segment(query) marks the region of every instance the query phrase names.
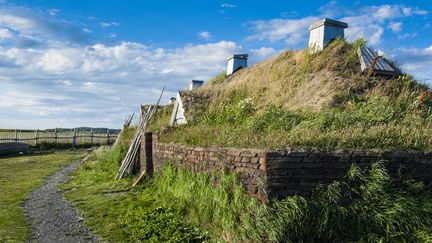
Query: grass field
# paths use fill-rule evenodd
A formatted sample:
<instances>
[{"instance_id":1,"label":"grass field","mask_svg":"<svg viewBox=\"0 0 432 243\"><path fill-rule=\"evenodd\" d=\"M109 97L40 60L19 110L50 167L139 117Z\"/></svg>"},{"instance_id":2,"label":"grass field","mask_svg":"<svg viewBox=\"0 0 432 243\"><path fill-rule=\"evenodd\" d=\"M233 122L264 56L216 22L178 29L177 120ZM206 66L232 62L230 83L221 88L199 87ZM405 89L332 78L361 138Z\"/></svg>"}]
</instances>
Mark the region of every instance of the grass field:
<instances>
[{"instance_id":1,"label":"grass field","mask_svg":"<svg viewBox=\"0 0 432 243\"><path fill-rule=\"evenodd\" d=\"M131 187L134 177L128 177L118 181L114 179L128 146L128 140L133 134L134 129L129 129L123 134L127 139L122 139L120 143L115 149L103 148L94 153L72 176L70 181L60 187L66 191L66 197L77 205L86 220L85 223L98 235L108 242L141 242L145 241L156 242L166 241L175 242L189 242L200 241L207 236L195 225L188 223L177 208L162 205L157 200L157 195L151 191L151 187L146 191L142 185L135 188Z\"/></svg>"},{"instance_id":2,"label":"grass field","mask_svg":"<svg viewBox=\"0 0 432 243\"><path fill-rule=\"evenodd\" d=\"M65 165L76 159L84 158L85 151L79 150L74 151L58 151L40 155L31 155L0 158L0 242L25 242L30 233L25 221L24 215L20 205L25 199L27 194L43 184L45 177L55 172Z\"/></svg>"},{"instance_id":3,"label":"grass field","mask_svg":"<svg viewBox=\"0 0 432 243\"><path fill-rule=\"evenodd\" d=\"M288 147L303 148L360 150L405 150L432 151L432 90L416 81L412 76L405 74L391 78L370 77L360 72L360 65L356 49L365 42L360 40L351 44L337 39L321 52L313 55L308 54L307 50L295 51L286 51L275 57L253 66L239 71L228 77L220 75L200 88L182 93L182 100L186 108L187 124L173 128L161 129L168 126L170 113L160 112L159 118L151 127L153 131L160 130L162 143L179 143L194 146L211 146L253 148L284 148Z\"/></svg>"},{"instance_id":4,"label":"grass field","mask_svg":"<svg viewBox=\"0 0 432 243\"><path fill-rule=\"evenodd\" d=\"M125 143L117 148L100 150L83 163L69 182L60 187L66 190L66 197L77 205L85 219L85 224L106 241L111 242L199 242L203 241L214 242L396 242L432 242L432 194L429 188L418 182L401 178L393 178L388 175L383 163L374 163L370 171L363 171L354 164L344 180L317 189L312 197L291 196L267 205L249 196L240 182L237 174L229 174L223 170L210 173L198 173L168 165L151 178L147 178L135 188L131 187L135 176L130 176L121 180L114 179L127 148Z\"/></svg>"}]
</instances>

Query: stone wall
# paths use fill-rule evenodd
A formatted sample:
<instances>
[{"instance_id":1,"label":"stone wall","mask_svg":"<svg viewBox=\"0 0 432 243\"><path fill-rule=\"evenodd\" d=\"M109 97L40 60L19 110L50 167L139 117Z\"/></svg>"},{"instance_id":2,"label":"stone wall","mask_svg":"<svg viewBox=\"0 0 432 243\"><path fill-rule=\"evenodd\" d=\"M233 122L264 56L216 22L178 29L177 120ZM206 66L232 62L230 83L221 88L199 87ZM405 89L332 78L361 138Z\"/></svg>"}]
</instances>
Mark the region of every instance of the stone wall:
<instances>
[{"instance_id":1,"label":"stone wall","mask_svg":"<svg viewBox=\"0 0 432 243\"><path fill-rule=\"evenodd\" d=\"M185 167L197 171L206 171L219 170L225 168L232 172L237 172L244 185L250 194L262 200L266 200L266 194L263 185L265 181L265 162L266 150L223 148L218 148L212 147L208 148L183 146L176 144L165 144L159 142L158 134L153 134L153 164L155 171L159 170L167 161L173 161L177 167Z\"/></svg>"},{"instance_id":2,"label":"stone wall","mask_svg":"<svg viewBox=\"0 0 432 243\"><path fill-rule=\"evenodd\" d=\"M140 165L142 169L153 167L157 171L168 161L174 162L177 167L185 167L197 171L208 171L226 168L239 174L241 180L250 194L264 201L270 198L282 198L289 195L309 195L318 183L327 184L344 178L354 162L362 168L368 168L373 161L386 160L388 170L394 175L401 175L423 181L428 184L432 182L432 153L410 152L367 152L333 151L281 150L249 149L221 148L213 147L207 148L183 146L185 145L159 143L158 134L142 136ZM149 154L149 139L151 146L152 152Z\"/></svg>"},{"instance_id":3,"label":"stone wall","mask_svg":"<svg viewBox=\"0 0 432 243\"><path fill-rule=\"evenodd\" d=\"M432 183L432 153L410 152L378 152L324 151L312 151L280 150L278 151L269 151L266 158L267 162L266 172L267 182L267 191L269 196L281 198L290 195L309 195L318 183L328 184L335 180L339 180L344 178L353 163L357 164L362 169L367 168L374 162L382 160L386 161L386 167L390 173L394 176L402 175L406 178L412 178L424 182L428 184Z\"/></svg>"}]
</instances>

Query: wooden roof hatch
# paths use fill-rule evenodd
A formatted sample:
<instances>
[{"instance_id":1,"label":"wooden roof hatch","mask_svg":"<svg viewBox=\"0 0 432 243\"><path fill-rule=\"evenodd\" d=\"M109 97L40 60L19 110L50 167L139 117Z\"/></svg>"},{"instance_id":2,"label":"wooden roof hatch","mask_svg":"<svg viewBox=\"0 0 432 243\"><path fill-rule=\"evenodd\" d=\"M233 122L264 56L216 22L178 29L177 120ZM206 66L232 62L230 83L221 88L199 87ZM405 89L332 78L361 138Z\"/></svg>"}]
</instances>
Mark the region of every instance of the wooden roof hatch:
<instances>
[{"instance_id":1,"label":"wooden roof hatch","mask_svg":"<svg viewBox=\"0 0 432 243\"><path fill-rule=\"evenodd\" d=\"M371 67L374 73L382 75L387 75L392 76L397 74L398 72L391 64L382 57L380 56L370 48L363 46L358 49L358 53L360 61L361 67L362 72L366 70L371 70Z\"/></svg>"}]
</instances>

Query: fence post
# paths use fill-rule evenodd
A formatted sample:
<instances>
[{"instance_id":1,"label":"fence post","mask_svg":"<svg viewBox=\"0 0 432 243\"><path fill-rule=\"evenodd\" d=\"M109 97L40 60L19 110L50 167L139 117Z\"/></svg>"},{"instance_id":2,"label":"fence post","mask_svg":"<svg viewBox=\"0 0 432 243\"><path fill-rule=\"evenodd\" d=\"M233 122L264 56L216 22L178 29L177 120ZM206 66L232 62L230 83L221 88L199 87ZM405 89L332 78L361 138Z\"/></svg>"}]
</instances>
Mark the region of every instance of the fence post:
<instances>
[{"instance_id":1,"label":"fence post","mask_svg":"<svg viewBox=\"0 0 432 243\"><path fill-rule=\"evenodd\" d=\"M110 137L109 128L107 131L107 143L109 146L110 141Z\"/></svg>"},{"instance_id":2,"label":"fence post","mask_svg":"<svg viewBox=\"0 0 432 243\"><path fill-rule=\"evenodd\" d=\"M55 131L55 142L57 145L58 141L58 138L57 129L56 127L54 133Z\"/></svg>"},{"instance_id":3,"label":"fence post","mask_svg":"<svg viewBox=\"0 0 432 243\"><path fill-rule=\"evenodd\" d=\"M93 142L93 130L91 127L90 136L90 143L92 146Z\"/></svg>"},{"instance_id":4,"label":"fence post","mask_svg":"<svg viewBox=\"0 0 432 243\"><path fill-rule=\"evenodd\" d=\"M18 133L16 128L15 131L15 142L18 142Z\"/></svg>"},{"instance_id":5,"label":"fence post","mask_svg":"<svg viewBox=\"0 0 432 243\"><path fill-rule=\"evenodd\" d=\"M142 147L140 152L144 152L144 161L140 161L140 171L145 170L147 174L152 174L153 172L153 133L151 132L144 132L143 136L142 137L141 145Z\"/></svg>"},{"instance_id":6,"label":"fence post","mask_svg":"<svg viewBox=\"0 0 432 243\"><path fill-rule=\"evenodd\" d=\"M38 129L36 129L35 134L35 146L38 146Z\"/></svg>"},{"instance_id":7,"label":"fence post","mask_svg":"<svg viewBox=\"0 0 432 243\"><path fill-rule=\"evenodd\" d=\"M73 136L72 147L75 148L76 144L76 128L74 128L73 131Z\"/></svg>"}]
</instances>

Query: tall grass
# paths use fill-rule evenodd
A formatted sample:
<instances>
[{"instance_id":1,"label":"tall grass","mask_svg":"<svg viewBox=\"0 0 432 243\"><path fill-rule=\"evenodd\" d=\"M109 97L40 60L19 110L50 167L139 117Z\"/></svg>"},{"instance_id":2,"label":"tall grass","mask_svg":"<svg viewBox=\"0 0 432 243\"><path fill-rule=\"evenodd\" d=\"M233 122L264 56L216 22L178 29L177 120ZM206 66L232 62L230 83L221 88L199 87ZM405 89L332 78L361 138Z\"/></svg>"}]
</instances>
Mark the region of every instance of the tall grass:
<instances>
[{"instance_id":1,"label":"tall grass","mask_svg":"<svg viewBox=\"0 0 432 243\"><path fill-rule=\"evenodd\" d=\"M360 72L360 65L357 55L357 48L366 43L361 39L350 44L339 38L318 54L311 54L306 51L287 51L276 57L247 69L237 72L224 82L216 85L208 84L192 92L196 96L210 97L202 104L189 104L186 112L191 114L187 125L165 130L161 137L162 141L205 146L258 147L276 148L297 147L308 147L329 149L340 148L344 149L411 150L432 151L432 96L429 88L416 82L413 77L405 74L388 79L381 77L368 77ZM151 128L156 130L163 125L160 122Z\"/></svg>"},{"instance_id":2,"label":"tall grass","mask_svg":"<svg viewBox=\"0 0 432 243\"><path fill-rule=\"evenodd\" d=\"M185 169L177 169L172 164L168 164L152 178L147 178L139 187L131 188L134 177L130 176L117 182L114 178L127 147L125 138L116 148L100 150L83 163L63 189L67 190L66 196L77 204L84 216L86 224L105 240L114 242L123 241L165 241L180 242L189 241L274 242L350 242L354 241L367 242L421 242L432 241L432 194L429 188L419 182L397 177L390 177L385 168L385 162L374 163L369 170L363 170L353 164L345 179L326 186L318 186L311 197L292 196L265 204L249 196L240 181L237 174L231 174L224 170L202 173L195 172Z\"/></svg>"},{"instance_id":3,"label":"tall grass","mask_svg":"<svg viewBox=\"0 0 432 243\"><path fill-rule=\"evenodd\" d=\"M313 242L335 242L360 241L383 242L406 241L423 241L432 240L432 193L421 183L399 178L395 179L388 175L383 162L373 164L369 171L361 170L358 166L353 165L347 176L345 181L335 182L327 186L322 186L316 190L311 198L292 196L280 201L273 201L269 206L247 196L236 175L224 172L206 173L196 173L183 169L177 170L172 166L167 166L161 175L157 177L150 188L157 196L157 200L171 207L176 207L183 212L188 221L204 226L212 232L214 237L230 241Z\"/></svg>"}]
</instances>

